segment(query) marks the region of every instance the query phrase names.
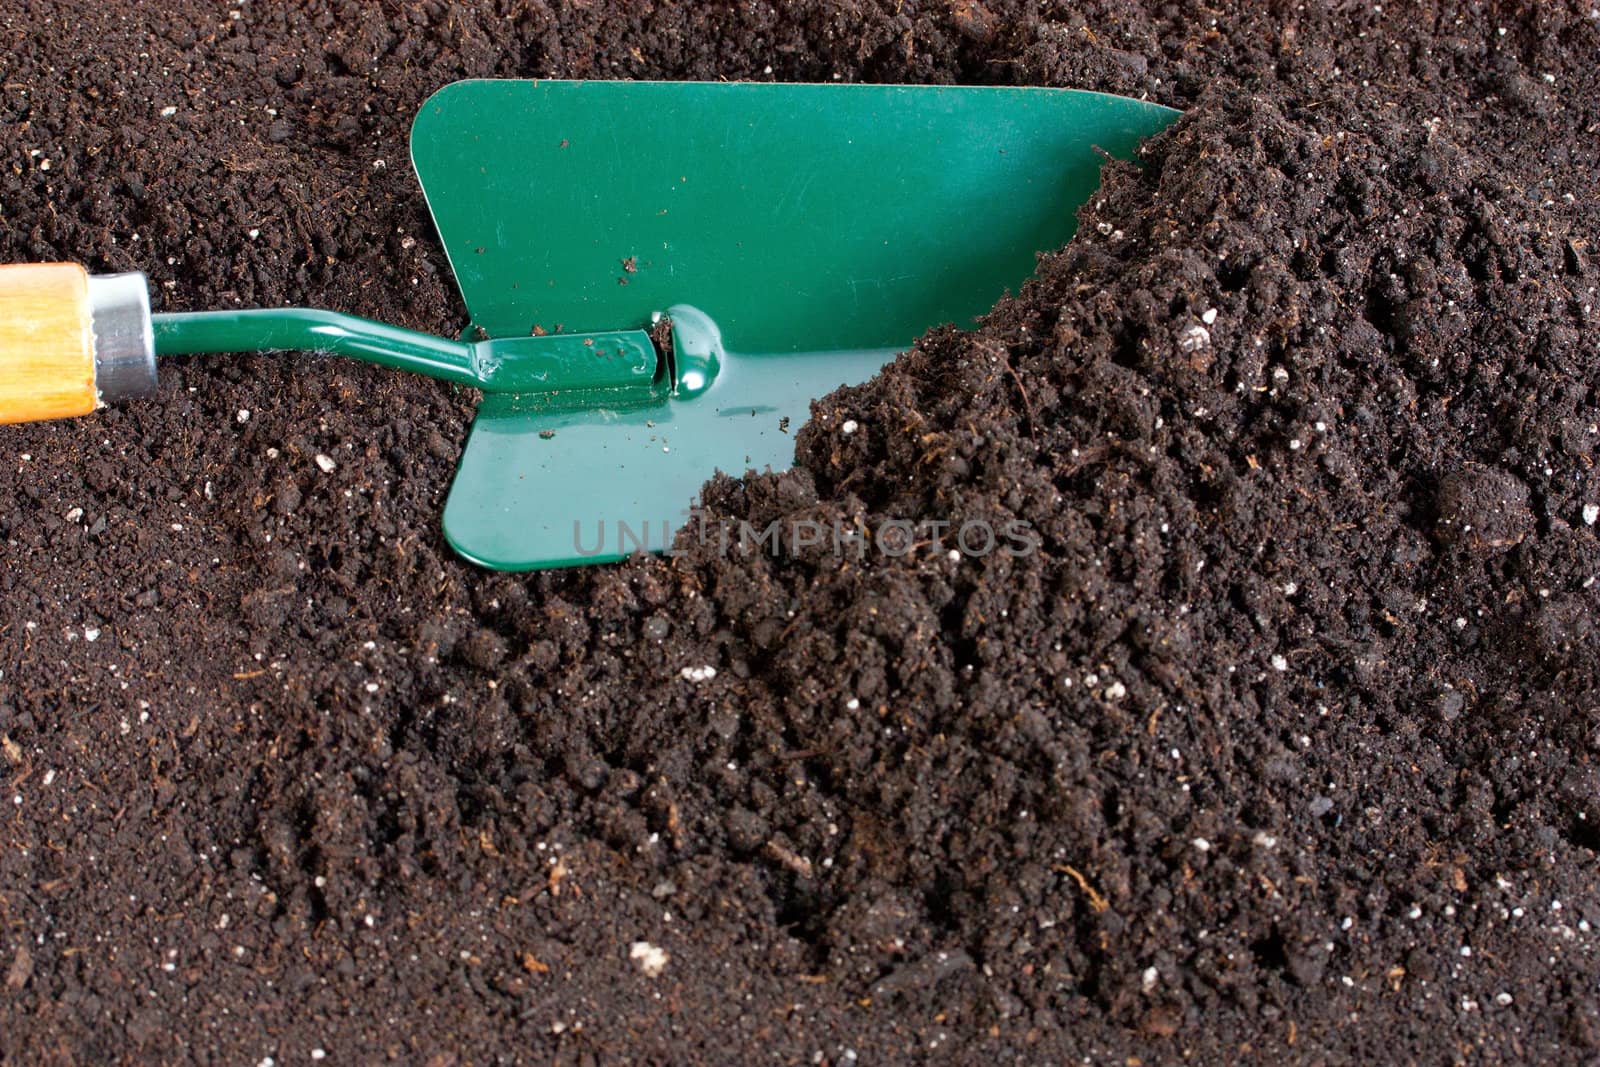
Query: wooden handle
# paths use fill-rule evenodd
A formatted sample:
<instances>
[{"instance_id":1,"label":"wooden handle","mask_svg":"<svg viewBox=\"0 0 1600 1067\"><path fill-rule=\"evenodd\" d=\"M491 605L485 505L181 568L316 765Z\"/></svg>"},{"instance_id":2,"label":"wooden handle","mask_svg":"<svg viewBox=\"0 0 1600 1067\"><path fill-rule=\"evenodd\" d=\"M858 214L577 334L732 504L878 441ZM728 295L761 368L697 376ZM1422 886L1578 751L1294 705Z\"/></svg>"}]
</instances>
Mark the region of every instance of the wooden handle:
<instances>
[{"instance_id":1,"label":"wooden handle","mask_svg":"<svg viewBox=\"0 0 1600 1067\"><path fill-rule=\"evenodd\" d=\"M93 412L98 405L92 316L86 270L77 264L0 265L0 423L16 423L77 416Z\"/></svg>"}]
</instances>

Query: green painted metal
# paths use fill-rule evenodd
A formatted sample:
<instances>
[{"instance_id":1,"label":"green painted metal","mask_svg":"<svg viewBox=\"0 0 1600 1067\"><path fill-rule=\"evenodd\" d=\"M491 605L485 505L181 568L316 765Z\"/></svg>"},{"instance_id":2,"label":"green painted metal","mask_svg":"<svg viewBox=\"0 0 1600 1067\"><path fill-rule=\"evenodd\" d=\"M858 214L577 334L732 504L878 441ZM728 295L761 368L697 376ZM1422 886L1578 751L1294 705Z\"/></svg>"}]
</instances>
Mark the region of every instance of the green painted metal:
<instances>
[{"instance_id":1,"label":"green painted metal","mask_svg":"<svg viewBox=\"0 0 1600 1067\"><path fill-rule=\"evenodd\" d=\"M615 560L641 547L660 551L684 521L693 497L713 472L787 467L811 401L844 384L860 383L928 328L948 321L966 325L1032 272L1036 254L1070 239L1077 210L1097 189L1103 152L1125 158L1179 113L1143 102L1069 90L1012 88L527 81L465 81L446 87L425 103L412 132L412 158L475 328L494 338L524 337L533 332L642 330L667 315L675 351L669 387L576 403L514 395L485 397L446 505L444 531L459 553L498 569L530 569Z\"/></svg>"},{"instance_id":2,"label":"green painted metal","mask_svg":"<svg viewBox=\"0 0 1600 1067\"><path fill-rule=\"evenodd\" d=\"M647 331L637 330L517 337L477 341L456 341L354 316L314 309L285 308L160 314L153 316L157 355L280 350L316 351L354 358L490 391L518 392L564 390L629 390L665 388L664 376L658 383L659 360Z\"/></svg>"}]
</instances>

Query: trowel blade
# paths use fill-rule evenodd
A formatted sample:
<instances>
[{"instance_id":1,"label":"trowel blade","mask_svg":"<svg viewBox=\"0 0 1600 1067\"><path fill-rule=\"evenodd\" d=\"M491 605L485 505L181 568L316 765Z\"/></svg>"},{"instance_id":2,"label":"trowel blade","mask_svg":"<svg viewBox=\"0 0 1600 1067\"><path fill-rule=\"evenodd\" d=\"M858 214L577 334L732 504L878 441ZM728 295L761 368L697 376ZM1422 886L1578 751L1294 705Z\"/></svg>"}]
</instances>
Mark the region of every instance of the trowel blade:
<instances>
[{"instance_id":1,"label":"trowel blade","mask_svg":"<svg viewBox=\"0 0 1600 1067\"><path fill-rule=\"evenodd\" d=\"M794 463L794 435L809 416L809 402L842 385L863 382L896 355L891 348L873 351L727 357L712 387L699 396L624 408L560 410L507 395L487 394L479 409L444 512L444 531L451 546L470 561L498 570L533 570L614 561L640 551L665 552L683 527L691 538L701 533L691 520L691 506L704 483L718 471L738 476L749 470L784 470Z\"/></svg>"}]
</instances>

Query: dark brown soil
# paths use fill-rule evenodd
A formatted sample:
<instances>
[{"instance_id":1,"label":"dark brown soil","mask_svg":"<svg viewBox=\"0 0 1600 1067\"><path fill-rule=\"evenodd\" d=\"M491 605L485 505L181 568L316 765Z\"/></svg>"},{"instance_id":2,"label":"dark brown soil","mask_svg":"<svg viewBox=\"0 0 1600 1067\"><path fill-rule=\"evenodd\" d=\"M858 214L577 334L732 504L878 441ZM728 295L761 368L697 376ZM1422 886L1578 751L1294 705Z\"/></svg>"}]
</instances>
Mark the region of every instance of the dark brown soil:
<instances>
[{"instance_id":1,"label":"dark brown soil","mask_svg":"<svg viewBox=\"0 0 1600 1067\"><path fill-rule=\"evenodd\" d=\"M146 269L168 309L305 302L450 333L463 319L406 160L408 119L430 90L463 75L1036 83L1142 94L1190 111L1135 167L1113 167L1078 239L974 331L936 330L871 384L830 397L798 436L800 470L712 486L714 519L1026 520L1043 542L1034 556L950 559L947 544L843 565L829 553L688 556L528 578L481 573L451 557L436 524L472 398L428 381L311 358L202 358L166 366L161 398L77 422L0 431L0 1058L7 1062L426 1063L1284 1062L1590 1061L1600 1053L1600 639L1597 635L1600 216L1600 13L1591 4L1298 6L946 3L661 4L11 3L0 15L0 260L79 258L97 269Z\"/></svg>"}]
</instances>

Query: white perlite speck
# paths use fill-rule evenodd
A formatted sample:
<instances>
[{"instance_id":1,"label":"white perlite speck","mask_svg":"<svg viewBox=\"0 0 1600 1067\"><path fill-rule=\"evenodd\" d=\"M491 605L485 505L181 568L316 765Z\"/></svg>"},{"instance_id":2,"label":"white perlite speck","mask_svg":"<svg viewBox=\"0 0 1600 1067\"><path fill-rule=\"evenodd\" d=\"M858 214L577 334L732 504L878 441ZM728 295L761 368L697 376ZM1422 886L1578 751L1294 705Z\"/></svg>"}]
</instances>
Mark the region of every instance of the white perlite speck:
<instances>
[{"instance_id":1,"label":"white perlite speck","mask_svg":"<svg viewBox=\"0 0 1600 1067\"><path fill-rule=\"evenodd\" d=\"M857 421L853 420L846 420L841 426L841 433L845 435L850 435L856 432L859 427Z\"/></svg>"},{"instance_id":2,"label":"white perlite speck","mask_svg":"<svg viewBox=\"0 0 1600 1067\"><path fill-rule=\"evenodd\" d=\"M236 415L236 420L240 425L247 423L251 416L251 412L247 409L240 409Z\"/></svg>"},{"instance_id":3,"label":"white perlite speck","mask_svg":"<svg viewBox=\"0 0 1600 1067\"><path fill-rule=\"evenodd\" d=\"M314 458L316 465L325 473L331 473L337 468L337 462L327 455L319 453Z\"/></svg>"},{"instance_id":4,"label":"white perlite speck","mask_svg":"<svg viewBox=\"0 0 1600 1067\"><path fill-rule=\"evenodd\" d=\"M1202 322L1207 326L1214 324L1218 316L1218 311L1214 308L1210 308L1205 311L1201 317Z\"/></svg>"},{"instance_id":5,"label":"white perlite speck","mask_svg":"<svg viewBox=\"0 0 1600 1067\"><path fill-rule=\"evenodd\" d=\"M1269 661L1274 670L1282 672L1287 670L1288 664L1286 657L1281 654L1274 654Z\"/></svg>"},{"instance_id":6,"label":"white perlite speck","mask_svg":"<svg viewBox=\"0 0 1600 1067\"><path fill-rule=\"evenodd\" d=\"M1600 518L1600 505L1592 504L1588 504L1583 507L1582 512L1582 517L1583 521L1586 525L1593 526Z\"/></svg>"},{"instance_id":7,"label":"white perlite speck","mask_svg":"<svg viewBox=\"0 0 1600 1067\"><path fill-rule=\"evenodd\" d=\"M1195 324L1189 327L1179 336L1178 345L1181 351L1189 352L1198 350L1209 346L1211 340L1209 331L1203 325Z\"/></svg>"},{"instance_id":8,"label":"white perlite speck","mask_svg":"<svg viewBox=\"0 0 1600 1067\"><path fill-rule=\"evenodd\" d=\"M695 683L707 681L716 677L717 671L715 667L710 665L695 667L685 667L680 670L680 676L684 679Z\"/></svg>"},{"instance_id":9,"label":"white perlite speck","mask_svg":"<svg viewBox=\"0 0 1600 1067\"><path fill-rule=\"evenodd\" d=\"M664 970L670 959L670 954L663 949L643 940L631 943L629 956L646 978L657 978Z\"/></svg>"}]
</instances>

